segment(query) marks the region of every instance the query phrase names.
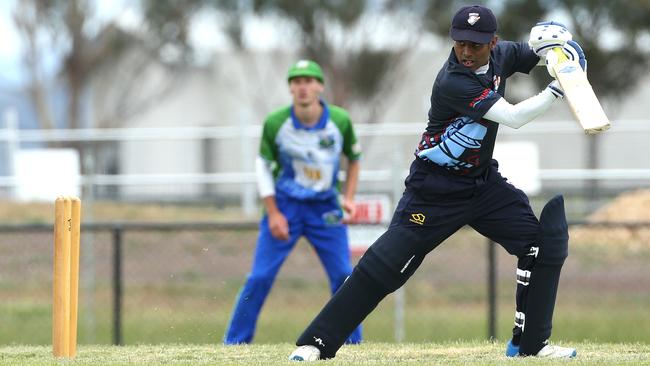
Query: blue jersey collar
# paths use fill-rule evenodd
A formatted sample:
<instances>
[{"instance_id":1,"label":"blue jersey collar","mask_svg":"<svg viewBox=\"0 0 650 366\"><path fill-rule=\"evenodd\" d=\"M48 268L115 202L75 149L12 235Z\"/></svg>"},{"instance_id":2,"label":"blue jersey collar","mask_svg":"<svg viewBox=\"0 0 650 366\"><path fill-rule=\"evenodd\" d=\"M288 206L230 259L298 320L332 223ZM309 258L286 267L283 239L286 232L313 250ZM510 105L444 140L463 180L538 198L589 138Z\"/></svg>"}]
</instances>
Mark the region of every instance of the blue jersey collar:
<instances>
[{"instance_id":1,"label":"blue jersey collar","mask_svg":"<svg viewBox=\"0 0 650 366\"><path fill-rule=\"evenodd\" d=\"M329 118L329 109L327 104L321 99L319 102L323 108L323 111L318 122L313 126L309 127L302 124L295 114L294 107L292 104L291 108L291 118L295 129L314 130L324 129Z\"/></svg>"}]
</instances>

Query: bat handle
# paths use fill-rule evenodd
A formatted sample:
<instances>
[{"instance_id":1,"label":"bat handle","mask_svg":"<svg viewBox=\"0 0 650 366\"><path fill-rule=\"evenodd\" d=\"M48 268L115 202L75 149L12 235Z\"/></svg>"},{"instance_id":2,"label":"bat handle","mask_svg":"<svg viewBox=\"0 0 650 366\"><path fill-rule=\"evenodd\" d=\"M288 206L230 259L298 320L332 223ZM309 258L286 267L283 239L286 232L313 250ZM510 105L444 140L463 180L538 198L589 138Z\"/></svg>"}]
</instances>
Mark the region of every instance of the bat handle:
<instances>
[{"instance_id":1,"label":"bat handle","mask_svg":"<svg viewBox=\"0 0 650 366\"><path fill-rule=\"evenodd\" d=\"M561 47L555 47L551 50L558 56L558 61L561 62L569 61L568 57L565 55Z\"/></svg>"}]
</instances>

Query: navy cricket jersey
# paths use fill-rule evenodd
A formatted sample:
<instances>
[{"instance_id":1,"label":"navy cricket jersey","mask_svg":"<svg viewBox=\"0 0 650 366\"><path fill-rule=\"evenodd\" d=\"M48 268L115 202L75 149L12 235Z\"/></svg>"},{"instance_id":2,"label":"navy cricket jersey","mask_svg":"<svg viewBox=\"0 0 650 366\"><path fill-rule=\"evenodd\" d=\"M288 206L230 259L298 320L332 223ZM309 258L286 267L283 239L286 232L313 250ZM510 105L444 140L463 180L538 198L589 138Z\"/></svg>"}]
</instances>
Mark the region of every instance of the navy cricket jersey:
<instances>
[{"instance_id":1,"label":"navy cricket jersey","mask_svg":"<svg viewBox=\"0 0 650 366\"><path fill-rule=\"evenodd\" d=\"M488 73L478 75L458 62L453 47L447 62L439 72L434 83L430 100L431 106L428 115L428 124L416 151L416 157L421 150L433 148L432 154L427 154L430 158L417 158L432 162L447 169L454 174L475 177L481 175L489 165L491 161L498 128L498 123L484 119L484 115L505 92L506 78L517 72L527 73L538 63L539 59L527 44L507 41L498 41L495 48L491 50Z\"/></svg>"}]
</instances>

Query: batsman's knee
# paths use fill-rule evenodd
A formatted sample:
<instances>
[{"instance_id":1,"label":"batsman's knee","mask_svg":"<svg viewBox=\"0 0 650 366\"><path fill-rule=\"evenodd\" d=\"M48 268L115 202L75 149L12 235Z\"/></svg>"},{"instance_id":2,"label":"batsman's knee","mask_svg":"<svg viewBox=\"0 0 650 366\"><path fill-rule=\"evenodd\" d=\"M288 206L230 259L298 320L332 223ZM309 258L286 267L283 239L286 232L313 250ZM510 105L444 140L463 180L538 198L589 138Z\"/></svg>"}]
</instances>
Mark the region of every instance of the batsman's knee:
<instances>
[{"instance_id":1,"label":"batsman's knee","mask_svg":"<svg viewBox=\"0 0 650 366\"><path fill-rule=\"evenodd\" d=\"M562 265L568 254L568 241L569 237L568 230L568 226L565 214L563 196L557 195L548 202L543 209L540 217L540 221L539 252L537 256L537 261L547 264Z\"/></svg>"},{"instance_id":2,"label":"batsman's knee","mask_svg":"<svg viewBox=\"0 0 650 366\"><path fill-rule=\"evenodd\" d=\"M394 291L403 285L419 266L423 259L425 254L422 250L423 246L421 240L413 233L408 229L400 227L395 227L390 229L379 238L375 242L367 251L360 260L355 270L362 272L367 278L376 282L389 293Z\"/></svg>"}]
</instances>

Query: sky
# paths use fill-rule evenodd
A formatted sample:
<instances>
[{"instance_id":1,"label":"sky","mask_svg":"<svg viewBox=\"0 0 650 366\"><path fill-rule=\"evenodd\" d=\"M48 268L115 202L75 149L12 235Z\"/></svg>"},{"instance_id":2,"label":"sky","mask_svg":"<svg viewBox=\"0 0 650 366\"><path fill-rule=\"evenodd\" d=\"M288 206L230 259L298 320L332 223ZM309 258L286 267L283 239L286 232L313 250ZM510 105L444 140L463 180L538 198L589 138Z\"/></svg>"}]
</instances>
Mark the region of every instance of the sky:
<instances>
[{"instance_id":1,"label":"sky","mask_svg":"<svg viewBox=\"0 0 650 366\"><path fill-rule=\"evenodd\" d=\"M18 0L0 0L0 85L18 85L25 81L21 71L21 56L23 49L21 38L14 25L13 16ZM228 42L215 25L219 23L217 15L207 13L198 15L190 35L191 43L196 47L198 60L207 60L214 51L226 48ZM142 23L138 7L128 0L111 0L95 2L97 18L90 22L88 27L90 31L109 20L116 20L123 29L137 29ZM277 40L273 39L272 23L256 21L250 28L252 32L247 36L254 40L254 44L270 47L277 45ZM50 55L49 60L43 60L47 71L51 71L59 65L55 64L56 47L46 52Z\"/></svg>"},{"instance_id":2,"label":"sky","mask_svg":"<svg viewBox=\"0 0 650 366\"><path fill-rule=\"evenodd\" d=\"M21 48L19 36L13 25L12 15L12 10L15 4L15 0L5 0L0 2L0 84L14 84L19 81L17 70L19 66Z\"/></svg>"},{"instance_id":3,"label":"sky","mask_svg":"<svg viewBox=\"0 0 650 366\"><path fill-rule=\"evenodd\" d=\"M21 55L23 51L23 47L21 38L14 25L13 16L18 0L2 0L0 3L0 83L7 84L17 84L24 80L20 72L21 68ZM118 18L120 25L126 28L131 28L136 27L140 23L140 19L137 10L128 0L112 0L108 1L99 1L95 2L97 18L89 24L89 29L96 28L100 24L110 19ZM59 65L53 63L56 57L50 57L48 60L44 60L47 69L52 69ZM56 46L48 52L50 55L55 56ZM47 44L52 43L46 40L41 40Z\"/></svg>"},{"instance_id":4,"label":"sky","mask_svg":"<svg viewBox=\"0 0 650 366\"><path fill-rule=\"evenodd\" d=\"M0 84L9 85L18 85L25 80L21 72L22 67L21 56L23 49L21 37L15 27L13 17L18 0L0 0ZM111 0L109 1L97 1L95 4L97 8L96 14L98 14L97 19L90 23L90 29L109 19L118 18L120 25L126 28L130 28L137 27L140 22L140 18L137 10L128 0ZM47 72L59 66L54 63L55 57L50 57L43 61ZM54 49L50 49L49 55L55 56L56 46ZM49 44L50 42L46 40L41 41Z\"/></svg>"}]
</instances>

